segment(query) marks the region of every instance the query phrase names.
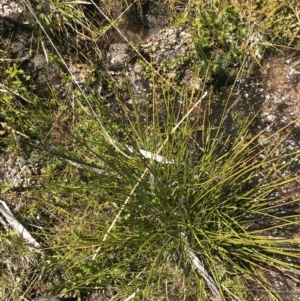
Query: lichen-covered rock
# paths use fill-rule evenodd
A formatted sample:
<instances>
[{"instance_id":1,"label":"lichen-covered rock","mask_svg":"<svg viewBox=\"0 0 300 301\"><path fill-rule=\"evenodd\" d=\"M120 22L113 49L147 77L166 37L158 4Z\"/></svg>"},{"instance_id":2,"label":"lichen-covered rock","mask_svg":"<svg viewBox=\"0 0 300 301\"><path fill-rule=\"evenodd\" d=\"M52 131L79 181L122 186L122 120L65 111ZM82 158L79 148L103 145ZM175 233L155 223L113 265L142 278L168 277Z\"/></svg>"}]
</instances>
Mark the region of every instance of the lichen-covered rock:
<instances>
[{"instance_id":1,"label":"lichen-covered rock","mask_svg":"<svg viewBox=\"0 0 300 301\"><path fill-rule=\"evenodd\" d=\"M114 70L118 68L123 68L135 55L134 51L130 45L125 43L115 43L111 45L110 46L108 55L109 61L109 66L110 70Z\"/></svg>"},{"instance_id":2,"label":"lichen-covered rock","mask_svg":"<svg viewBox=\"0 0 300 301\"><path fill-rule=\"evenodd\" d=\"M170 84L191 83L193 75L189 67L196 54L191 35L184 27L170 28L172 27L161 27L149 31L142 42L134 47L128 43L115 43L110 46L108 53L108 68L112 76L120 88L124 82L126 86L129 81L133 94L138 102L143 102L151 99L153 80L150 73L154 71L158 81L168 80ZM201 89L200 78L198 82L193 84L196 89ZM157 94L160 91L156 90Z\"/></svg>"},{"instance_id":3,"label":"lichen-covered rock","mask_svg":"<svg viewBox=\"0 0 300 301\"><path fill-rule=\"evenodd\" d=\"M40 174L40 168L39 163L28 160L26 160L22 157L11 154L7 155L2 155L0 158L0 178L2 182L2 186L5 187L16 190L20 190L32 187L32 186L37 184L35 177L36 175Z\"/></svg>"},{"instance_id":4,"label":"lichen-covered rock","mask_svg":"<svg viewBox=\"0 0 300 301\"><path fill-rule=\"evenodd\" d=\"M0 0L0 17L10 18L12 19L19 15L23 13L25 9L23 5L20 3L21 1L4 0Z\"/></svg>"},{"instance_id":5,"label":"lichen-covered rock","mask_svg":"<svg viewBox=\"0 0 300 301\"><path fill-rule=\"evenodd\" d=\"M164 62L168 62L170 64L171 62L189 54L194 48L192 43L191 36L183 27L179 27L175 28L166 27L161 29L157 32L155 32L148 37L145 42L141 44L141 48L142 48L144 52L149 54L152 63L159 66Z\"/></svg>"}]
</instances>

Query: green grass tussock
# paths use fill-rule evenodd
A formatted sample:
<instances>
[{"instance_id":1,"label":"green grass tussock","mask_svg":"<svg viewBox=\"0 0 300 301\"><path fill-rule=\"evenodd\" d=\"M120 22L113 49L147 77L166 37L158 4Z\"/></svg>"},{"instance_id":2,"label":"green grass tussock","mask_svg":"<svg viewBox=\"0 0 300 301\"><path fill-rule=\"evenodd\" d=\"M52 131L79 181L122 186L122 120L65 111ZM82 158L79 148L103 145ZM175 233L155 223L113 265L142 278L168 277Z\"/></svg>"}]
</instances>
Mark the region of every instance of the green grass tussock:
<instances>
[{"instance_id":1,"label":"green grass tussock","mask_svg":"<svg viewBox=\"0 0 300 301\"><path fill-rule=\"evenodd\" d=\"M5 187L5 191L13 208L20 195L23 199L17 216L29 226L32 234L43 245L43 255L37 255L18 243L15 234L1 235L0 241L7 261L3 266L2 296L8 300L21 300L22 296L35 296L45 291L59 295L74 294L84 300L96 291L103 290L114 300L129 300L135 293L135 300L284 300L284 295L274 283L283 279L290 284L299 284L299 198L284 195L284 187L293 187L300 179L298 169L299 151L278 152L292 135L297 119L273 132L258 122L262 116L255 103L246 111L233 94L223 98L219 88L227 82L232 85L231 94L240 82L255 72L270 49L298 48L298 3L295 1L182 1L170 0L156 4L174 10L165 16L173 26L184 25L191 32L195 49L181 61L183 68L190 65L191 79L201 79L201 87L192 81L186 86L180 85L180 79L171 80L158 68L147 61L136 40L130 44L137 53L133 63L140 61L152 91L143 99L138 98L129 77L120 79L117 72L110 72L105 50L116 35L116 27L124 37L122 13L140 18L150 1L121 1L114 7L107 1L84 3L51 1L47 3L23 2L32 15L33 51L47 58L47 81L39 71L39 67L8 61L0 62L7 70L2 79L4 89L0 91L0 121L4 134L1 138L2 151L15 154L36 162L40 168L35 184L22 191ZM28 271L13 290L14 273L19 274L23 267ZM18 269L9 270L9 263L16 259ZM80 75L87 79L81 82Z\"/></svg>"}]
</instances>

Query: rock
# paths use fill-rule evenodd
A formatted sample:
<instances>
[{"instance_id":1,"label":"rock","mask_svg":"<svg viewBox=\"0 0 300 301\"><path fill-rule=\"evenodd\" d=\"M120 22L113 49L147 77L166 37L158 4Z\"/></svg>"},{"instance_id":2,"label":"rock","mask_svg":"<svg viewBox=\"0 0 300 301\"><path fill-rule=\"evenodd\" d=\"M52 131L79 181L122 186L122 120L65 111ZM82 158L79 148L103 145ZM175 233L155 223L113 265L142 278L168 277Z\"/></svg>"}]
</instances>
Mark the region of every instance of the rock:
<instances>
[{"instance_id":1,"label":"rock","mask_svg":"<svg viewBox=\"0 0 300 301\"><path fill-rule=\"evenodd\" d=\"M109 65L109 69L114 78L121 86L128 78L132 84L132 91L137 101L142 103L146 100L152 99L151 94L153 90L151 83L152 79L149 80L149 75L145 66L146 60L153 66L155 70L159 70L160 77L166 79L173 84L178 81L191 84L194 75L187 69L192 59L195 50L191 40L191 35L182 27L174 28L164 27L155 31L150 31L145 40L137 47L140 52L141 57L134 50L131 45L124 43L116 43L111 45L108 53Z\"/></svg>"},{"instance_id":2,"label":"rock","mask_svg":"<svg viewBox=\"0 0 300 301\"><path fill-rule=\"evenodd\" d=\"M38 184L34 177L40 174L41 168L39 162L34 159L35 158L30 158L26 160L22 157L17 156L12 154L3 154L0 158L0 178L2 182L5 186L15 190L21 190L26 189Z\"/></svg>"},{"instance_id":3,"label":"rock","mask_svg":"<svg viewBox=\"0 0 300 301\"><path fill-rule=\"evenodd\" d=\"M24 12L25 9L24 8L19 2L20 1L2 0L0 2L0 17L12 18L17 17Z\"/></svg>"},{"instance_id":4,"label":"rock","mask_svg":"<svg viewBox=\"0 0 300 301\"><path fill-rule=\"evenodd\" d=\"M191 41L191 35L184 30L183 27L173 28L169 28L167 27L160 30L153 35L148 36L146 42L142 43L141 47L145 53L147 53L151 56L151 60L156 66L160 66L164 62L171 63L177 61L180 57L184 57L191 53L194 47Z\"/></svg>"},{"instance_id":5,"label":"rock","mask_svg":"<svg viewBox=\"0 0 300 301\"><path fill-rule=\"evenodd\" d=\"M271 115L266 116L266 121L269 123L271 123L275 121L277 117L275 115L269 114Z\"/></svg>"},{"instance_id":6,"label":"rock","mask_svg":"<svg viewBox=\"0 0 300 301\"><path fill-rule=\"evenodd\" d=\"M133 50L131 46L125 43L115 43L110 46L108 58L109 56L109 60L110 68L112 70L119 68L121 68L126 65L126 63L130 61L134 56L135 55Z\"/></svg>"}]
</instances>

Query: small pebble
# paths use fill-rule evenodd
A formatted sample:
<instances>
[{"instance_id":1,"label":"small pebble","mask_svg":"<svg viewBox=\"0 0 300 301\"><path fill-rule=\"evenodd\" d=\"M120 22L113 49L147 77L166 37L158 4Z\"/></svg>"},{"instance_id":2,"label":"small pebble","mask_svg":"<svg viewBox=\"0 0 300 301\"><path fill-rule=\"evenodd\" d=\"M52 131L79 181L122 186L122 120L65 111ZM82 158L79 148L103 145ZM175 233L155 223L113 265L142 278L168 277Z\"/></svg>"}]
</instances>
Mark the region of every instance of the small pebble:
<instances>
[{"instance_id":1,"label":"small pebble","mask_svg":"<svg viewBox=\"0 0 300 301\"><path fill-rule=\"evenodd\" d=\"M271 123L275 121L277 117L275 115L271 115L271 114L267 116L266 119L267 122Z\"/></svg>"}]
</instances>

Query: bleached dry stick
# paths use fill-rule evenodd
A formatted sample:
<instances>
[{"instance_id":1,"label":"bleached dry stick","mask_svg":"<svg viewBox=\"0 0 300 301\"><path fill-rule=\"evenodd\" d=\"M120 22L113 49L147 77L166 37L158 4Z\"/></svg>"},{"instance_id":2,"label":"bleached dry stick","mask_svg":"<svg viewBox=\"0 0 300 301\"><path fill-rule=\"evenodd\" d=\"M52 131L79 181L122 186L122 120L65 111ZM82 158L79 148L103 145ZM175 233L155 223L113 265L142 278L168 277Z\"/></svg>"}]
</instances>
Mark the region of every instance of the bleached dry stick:
<instances>
[{"instance_id":1,"label":"bleached dry stick","mask_svg":"<svg viewBox=\"0 0 300 301\"><path fill-rule=\"evenodd\" d=\"M147 159L151 159L157 162L162 163L169 164L174 163L174 160L170 159L168 159L160 155L156 154L153 153L142 149L138 149L138 150L143 157ZM126 145L127 149L132 153L134 153L134 150L132 146Z\"/></svg>"},{"instance_id":2,"label":"bleached dry stick","mask_svg":"<svg viewBox=\"0 0 300 301\"><path fill-rule=\"evenodd\" d=\"M224 300L221 295L213 278L211 277L201 261L199 259L193 251L189 250L187 250L188 255L192 261L194 265L199 273L204 279L210 289L212 293L218 301L222 301Z\"/></svg>"},{"instance_id":3,"label":"bleached dry stick","mask_svg":"<svg viewBox=\"0 0 300 301\"><path fill-rule=\"evenodd\" d=\"M137 292L135 292L125 299L124 301L129 301L133 299L134 297L135 299L136 294L138 291L137 289Z\"/></svg>"},{"instance_id":4,"label":"bleached dry stick","mask_svg":"<svg viewBox=\"0 0 300 301\"><path fill-rule=\"evenodd\" d=\"M27 242L30 249L38 252L42 252L40 250L41 246L32 236L25 228L15 217L7 205L5 201L0 200L0 211L7 221L11 226L19 235L23 237L26 242Z\"/></svg>"}]
</instances>

